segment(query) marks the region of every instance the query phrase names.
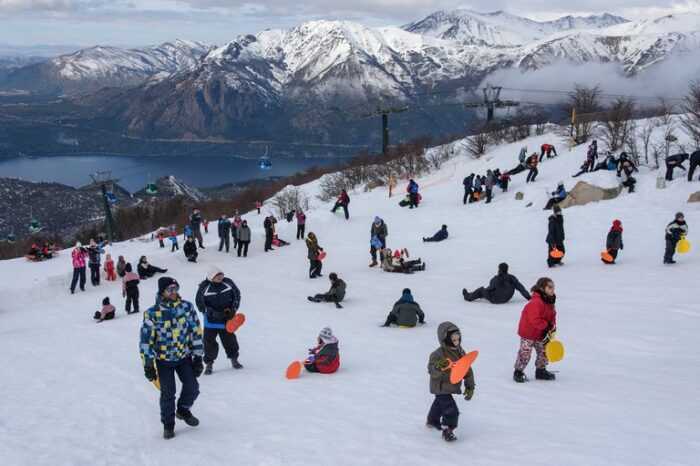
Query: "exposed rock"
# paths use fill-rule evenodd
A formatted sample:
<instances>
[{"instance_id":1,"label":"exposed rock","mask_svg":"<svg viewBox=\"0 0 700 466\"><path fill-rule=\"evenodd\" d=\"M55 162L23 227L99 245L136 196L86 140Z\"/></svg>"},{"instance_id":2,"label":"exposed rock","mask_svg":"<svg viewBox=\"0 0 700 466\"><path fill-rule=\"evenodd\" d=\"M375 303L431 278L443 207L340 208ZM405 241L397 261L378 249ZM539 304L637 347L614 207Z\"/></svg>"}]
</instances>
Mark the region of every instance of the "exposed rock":
<instances>
[{"instance_id":1,"label":"exposed rock","mask_svg":"<svg viewBox=\"0 0 700 466\"><path fill-rule=\"evenodd\" d=\"M689 197L687 202L691 203L694 202L700 202L700 191L698 191L696 192L691 194Z\"/></svg>"},{"instance_id":2,"label":"exposed rock","mask_svg":"<svg viewBox=\"0 0 700 466\"><path fill-rule=\"evenodd\" d=\"M603 188L592 185L584 181L578 181L574 188L569 191L566 198L558 204L562 208L580 205L584 205L589 203L616 198L621 193L621 186L610 188Z\"/></svg>"},{"instance_id":3,"label":"exposed rock","mask_svg":"<svg viewBox=\"0 0 700 466\"><path fill-rule=\"evenodd\" d=\"M515 200L523 200L524 198L524 194L521 192L516 192L515 196Z\"/></svg>"}]
</instances>

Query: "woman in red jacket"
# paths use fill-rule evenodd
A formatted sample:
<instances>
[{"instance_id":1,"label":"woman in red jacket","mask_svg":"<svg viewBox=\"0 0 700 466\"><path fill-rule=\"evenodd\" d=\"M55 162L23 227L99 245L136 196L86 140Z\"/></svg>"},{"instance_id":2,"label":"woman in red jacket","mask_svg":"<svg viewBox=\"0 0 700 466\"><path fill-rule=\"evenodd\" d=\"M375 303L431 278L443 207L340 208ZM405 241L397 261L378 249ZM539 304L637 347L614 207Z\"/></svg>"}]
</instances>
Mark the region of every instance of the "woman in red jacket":
<instances>
[{"instance_id":1,"label":"woman in red jacket","mask_svg":"<svg viewBox=\"0 0 700 466\"><path fill-rule=\"evenodd\" d=\"M521 383L528 380L523 371L529 363L533 346L537 355L535 364L536 368L535 379L540 380L554 380L556 376L545 369L548 361L545 351L545 346L549 339L549 335L556 327L556 318L554 284L550 278L541 277L531 289L532 297L523 310L520 319L518 333L521 338L519 351L516 359L513 377L514 381Z\"/></svg>"}]
</instances>

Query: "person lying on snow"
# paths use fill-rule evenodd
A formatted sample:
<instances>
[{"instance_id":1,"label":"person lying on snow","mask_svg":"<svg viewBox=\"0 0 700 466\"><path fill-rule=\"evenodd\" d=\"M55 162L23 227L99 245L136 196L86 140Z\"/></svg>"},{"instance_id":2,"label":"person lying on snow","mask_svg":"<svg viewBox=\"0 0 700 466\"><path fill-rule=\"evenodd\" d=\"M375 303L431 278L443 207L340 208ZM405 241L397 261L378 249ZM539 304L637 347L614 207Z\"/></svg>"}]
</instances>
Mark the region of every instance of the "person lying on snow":
<instances>
[{"instance_id":1,"label":"person lying on snow","mask_svg":"<svg viewBox=\"0 0 700 466\"><path fill-rule=\"evenodd\" d=\"M319 334L317 341L317 346L309 349L309 355L304 362L304 366L308 372L312 372L326 374L334 373L338 370L340 363L340 359L338 347L338 339L334 336L331 327L325 327Z\"/></svg>"},{"instance_id":2,"label":"person lying on snow","mask_svg":"<svg viewBox=\"0 0 700 466\"><path fill-rule=\"evenodd\" d=\"M441 230L440 230L431 237L423 237L423 242L439 242L444 240L448 238L448 236L447 225L443 224Z\"/></svg>"},{"instance_id":3,"label":"person lying on snow","mask_svg":"<svg viewBox=\"0 0 700 466\"><path fill-rule=\"evenodd\" d=\"M346 291L346 283L338 277L336 273L329 274L329 279L331 282L331 287L329 291L325 293L317 294L313 296L308 296L307 299L312 302L334 302L337 309L341 309L342 307L339 303L343 301Z\"/></svg>"},{"instance_id":4,"label":"person lying on snow","mask_svg":"<svg viewBox=\"0 0 700 466\"><path fill-rule=\"evenodd\" d=\"M413 297L409 288L403 289L401 298L395 303L392 310L387 317L386 322L381 326L388 327L392 324L396 324L400 327L415 327L416 323L425 324L425 317L424 313L417 302L415 302Z\"/></svg>"},{"instance_id":5,"label":"person lying on snow","mask_svg":"<svg viewBox=\"0 0 700 466\"><path fill-rule=\"evenodd\" d=\"M425 263L419 258L415 260L406 260L407 254L406 248L400 251L397 249L392 256L390 248L385 248L384 258L382 262L382 268L384 271L391 272L412 274L416 271L421 271L425 270Z\"/></svg>"}]
</instances>

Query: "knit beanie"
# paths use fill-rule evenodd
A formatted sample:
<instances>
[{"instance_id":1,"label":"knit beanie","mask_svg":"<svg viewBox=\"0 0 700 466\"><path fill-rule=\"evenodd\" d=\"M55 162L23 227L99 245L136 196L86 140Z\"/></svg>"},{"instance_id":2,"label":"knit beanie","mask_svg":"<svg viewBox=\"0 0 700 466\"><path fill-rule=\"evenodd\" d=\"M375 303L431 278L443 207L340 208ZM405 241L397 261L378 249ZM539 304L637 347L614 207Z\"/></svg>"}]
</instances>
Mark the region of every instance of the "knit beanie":
<instances>
[{"instance_id":1,"label":"knit beanie","mask_svg":"<svg viewBox=\"0 0 700 466\"><path fill-rule=\"evenodd\" d=\"M223 271L215 265L211 265L209 269L206 277L209 282L213 281L214 277L219 274L223 274Z\"/></svg>"},{"instance_id":2,"label":"knit beanie","mask_svg":"<svg viewBox=\"0 0 700 466\"><path fill-rule=\"evenodd\" d=\"M378 216L375 216L374 221L374 223L379 223L383 220Z\"/></svg>"},{"instance_id":3,"label":"knit beanie","mask_svg":"<svg viewBox=\"0 0 700 466\"><path fill-rule=\"evenodd\" d=\"M677 219L681 217L684 217L684 214L682 212L678 212L675 214L675 218Z\"/></svg>"},{"instance_id":4,"label":"knit beanie","mask_svg":"<svg viewBox=\"0 0 700 466\"><path fill-rule=\"evenodd\" d=\"M158 281L158 295L162 295L166 288L171 285L179 285L176 280L170 277L161 277Z\"/></svg>"},{"instance_id":5,"label":"knit beanie","mask_svg":"<svg viewBox=\"0 0 700 466\"><path fill-rule=\"evenodd\" d=\"M338 279L338 277L336 273L333 273L329 274L329 279L332 281L334 281Z\"/></svg>"},{"instance_id":6,"label":"knit beanie","mask_svg":"<svg viewBox=\"0 0 700 466\"><path fill-rule=\"evenodd\" d=\"M102 304L103 306L108 305L110 304L110 300L109 297L105 297L102 301Z\"/></svg>"},{"instance_id":7,"label":"knit beanie","mask_svg":"<svg viewBox=\"0 0 700 466\"><path fill-rule=\"evenodd\" d=\"M319 334L319 338L326 344L336 343L337 342L337 338L333 335L332 329L329 327L324 327Z\"/></svg>"},{"instance_id":8,"label":"knit beanie","mask_svg":"<svg viewBox=\"0 0 700 466\"><path fill-rule=\"evenodd\" d=\"M127 263L125 266L124 270L127 272L132 272L132 267L131 263Z\"/></svg>"}]
</instances>

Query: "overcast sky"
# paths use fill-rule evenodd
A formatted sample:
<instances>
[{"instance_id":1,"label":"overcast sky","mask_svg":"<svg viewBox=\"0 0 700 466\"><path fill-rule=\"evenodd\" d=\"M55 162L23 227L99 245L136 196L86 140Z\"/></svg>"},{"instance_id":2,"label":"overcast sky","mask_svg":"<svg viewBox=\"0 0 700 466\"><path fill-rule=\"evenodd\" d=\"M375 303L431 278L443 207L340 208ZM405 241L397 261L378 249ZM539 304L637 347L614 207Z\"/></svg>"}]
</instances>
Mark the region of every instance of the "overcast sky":
<instances>
[{"instance_id":1,"label":"overcast sky","mask_svg":"<svg viewBox=\"0 0 700 466\"><path fill-rule=\"evenodd\" d=\"M269 28L288 28L304 20L327 19L346 19L372 26L404 24L440 9L465 8L482 12L501 10L538 20L551 19L569 14L578 15L612 13L632 19L656 17L666 14L700 10L700 0L665 1L661 0L522 0L475 0L471 1L449 0L305 0L301 2L282 0L241 1L237 0L0 0L0 44L28 45L41 44L72 44L84 46L102 44L135 46L158 43L177 38L190 39L215 44L223 44L243 33L253 33Z\"/></svg>"}]
</instances>

